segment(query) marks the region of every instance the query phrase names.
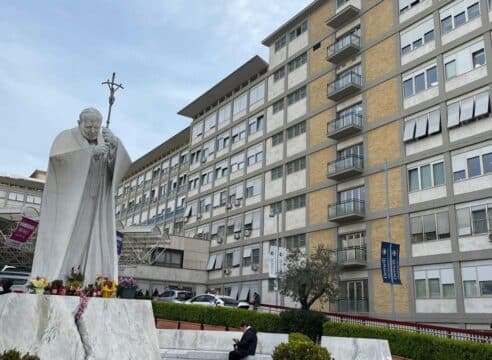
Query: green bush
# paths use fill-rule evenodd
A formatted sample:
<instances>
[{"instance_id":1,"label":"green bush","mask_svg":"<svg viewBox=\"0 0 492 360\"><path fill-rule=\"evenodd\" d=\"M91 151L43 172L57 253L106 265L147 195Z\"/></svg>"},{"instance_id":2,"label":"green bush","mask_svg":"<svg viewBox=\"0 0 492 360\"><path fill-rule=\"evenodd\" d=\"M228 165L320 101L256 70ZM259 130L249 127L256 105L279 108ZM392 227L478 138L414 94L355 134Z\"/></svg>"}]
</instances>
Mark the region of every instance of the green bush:
<instances>
[{"instance_id":1,"label":"green bush","mask_svg":"<svg viewBox=\"0 0 492 360\"><path fill-rule=\"evenodd\" d=\"M298 332L307 336L315 342L319 341L323 333L323 325L325 318L323 314L318 312L306 310L288 310L290 311L285 311L280 314L280 324L282 331L286 333Z\"/></svg>"},{"instance_id":2,"label":"green bush","mask_svg":"<svg viewBox=\"0 0 492 360\"><path fill-rule=\"evenodd\" d=\"M32 355L28 353L24 355L20 355L22 354L15 349L13 350L6 351L1 354L0 355L0 360L40 360L38 356Z\"/></svg>"},{"instance_id":3,"label":"green bush","mask_svg":"<svg viewBox=\"0 0 492 360\"><path fill-rule=\"evenodd\" d=\"M304 334L295 332L296 333L290 333L289 336L289 342L306 342L311 343L312 341L310 338L305 335Z\"/></svg>"},{"instance_id":4,"label":"green bush","mask_svg":"<svg viewBox=\"0 0 492 360\"><path fill-rule=\"evenodd\" d=\"M291 333L289 336L289 343L282 343L275 347L272 357L273 360L330 360L331 358L329 352L324 348L312 342L309 338L302 334L298 333Z\"/></svg>"},{"instance_id":5,"label":"green bush","mask_svg":"<svg viewBox=\"0 0 492 360\"><path fill-rule=\"evenodd\" d=\"M162 319L193 322L206 324L232 327L239 328L241 320L245 320L251 323L258 331L265 332L281 332L280 323L280 319L278 315L246 310L223 307L181 304L155 301L153 303L154 318L158 319Z\"/></svg>"},{"instance_id":6,"label":"green bush","mask_svg":"<svg viewBox=\"0 0 492 360\"><path fill-rule=\"evenodd\" d=\"M334 336L385 339L388 340L392 354L410 358L414 360L461 360L484 359L492 359L492 345L460 340L447 339L425 334L419 334L407 331L399 330L392 330L381 327L376 327L343 323L325 322L323 334L327 336Z\"/></svg>"}]
</instances>

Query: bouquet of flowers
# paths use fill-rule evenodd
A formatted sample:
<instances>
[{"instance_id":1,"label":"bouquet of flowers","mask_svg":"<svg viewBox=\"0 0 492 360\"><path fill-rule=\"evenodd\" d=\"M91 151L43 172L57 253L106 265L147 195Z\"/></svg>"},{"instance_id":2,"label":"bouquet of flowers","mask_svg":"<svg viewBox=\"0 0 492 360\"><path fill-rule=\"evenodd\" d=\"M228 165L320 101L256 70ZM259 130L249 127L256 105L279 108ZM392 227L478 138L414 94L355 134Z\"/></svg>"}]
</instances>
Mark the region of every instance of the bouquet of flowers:
<instances>
[{"instance_id":1,"label":"bouquet of flowers","mask_svg":"<svg viewBox=\"0 0 492 360\"><path fill-rule=\"evenodd\" d=\"M66 290L63 284L63 280L55 280L51 282L51 294L56 295L65 295L66 291Z\"/></svg>"},{"instance_id":2,"label":"bouquet of flowers","mask_svg":"<svg viewBox=\"0 0 492 360\"><path fill-rule=\"evenodd\" d=\"M76 266L78 267L72 267L71 272L71 274L68 280L68 286L71 293L77 294L77 292L79 292L83 285L84 278L83 274L81 274L80 270L80 266Z\"/></svg>"},{"instance_id":3,"label":"bouquet of flowers","mask_svg":"<svg viewBox=\"0 0 492 360\"><path fill-rule=\"evenodd\" d=\"M46 278L42 277L36 277L35 279L31 279L30 281L30 285L34 288L36 294L43 294L44 292L45 287L49 286L48 285L48 282Z\"/></svg>"},{"instance_id":4,"label":"bouquet of flowers","mask_svg":"<svg viewBox=\"0 0 492 360\"><path fill-rule=\"evenodd\" d=\"M121 287L135 287L136 285L136 280L132 277L128 277L120 276L119 279L118 285Z\"/></svg>"},{"instance_id":5,"label":"bouquet of flowers","mask_svg":"<svg viewBox=\"0 0 492 360\"><path fill-rule=\"evenodd\" d=\"M117 288L116 286L116 282L111 280L106 280L103 285L102 288L102 297L105 298L109 298L113 297L116 292Z\"/></svg>"}]
</instances>

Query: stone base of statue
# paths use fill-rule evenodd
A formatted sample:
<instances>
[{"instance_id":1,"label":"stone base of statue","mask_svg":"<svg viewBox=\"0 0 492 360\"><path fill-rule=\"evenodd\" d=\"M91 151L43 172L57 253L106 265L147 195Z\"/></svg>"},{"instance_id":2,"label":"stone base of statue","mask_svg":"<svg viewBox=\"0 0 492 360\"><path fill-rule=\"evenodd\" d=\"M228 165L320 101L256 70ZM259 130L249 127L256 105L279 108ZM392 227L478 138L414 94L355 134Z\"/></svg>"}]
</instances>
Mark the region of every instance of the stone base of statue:
<instances>
[{"instance_id":1,"label":"stone base of statue","mask_svg":"<svg viewBox=\"0 0 492 360\"><path fill-rule=\"evenodd\" d=\"M6 350L16 349L22 353L30 353L39 356L41 360L77 360L116 359L120 360L141 359L159 360L159 345L150 301L94 298L89 298L86 304L81 306L81 298L68 296L21 294L9 294L0 296L0 353ZM77 313L78 321L74 320Z\"/></svg>"}]
</instances>

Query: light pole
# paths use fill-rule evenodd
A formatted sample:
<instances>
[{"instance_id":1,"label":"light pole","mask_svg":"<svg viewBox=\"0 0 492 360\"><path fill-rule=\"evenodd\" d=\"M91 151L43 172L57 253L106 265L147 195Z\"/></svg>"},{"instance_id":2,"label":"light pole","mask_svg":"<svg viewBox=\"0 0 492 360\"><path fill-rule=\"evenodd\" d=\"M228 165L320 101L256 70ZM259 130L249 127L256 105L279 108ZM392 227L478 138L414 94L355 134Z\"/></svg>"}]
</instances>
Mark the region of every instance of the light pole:
<instances>
[{"instance_id":1,"label":"light pole","mask_svg":"<svg viewBox=\"0 0 492 360\"><path fill-rule=\"evenodd\" d=\"M271 218L276 217L276 253L275 268L276 280L275 278L276 290L276 300L275 305L278 306L279 300L279 219L280 211L277 209L271 211L269 215Z\"/></svg>"}]
</instances>

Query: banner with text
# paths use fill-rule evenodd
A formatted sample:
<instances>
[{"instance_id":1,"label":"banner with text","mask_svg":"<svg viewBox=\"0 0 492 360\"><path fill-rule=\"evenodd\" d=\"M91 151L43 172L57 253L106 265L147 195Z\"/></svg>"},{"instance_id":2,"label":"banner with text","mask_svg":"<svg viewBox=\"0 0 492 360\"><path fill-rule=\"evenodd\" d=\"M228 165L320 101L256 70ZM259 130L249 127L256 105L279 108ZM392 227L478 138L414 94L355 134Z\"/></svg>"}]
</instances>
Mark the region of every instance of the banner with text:
<instances>
[{"instance_id":1,"label":"banner with text","mask_svg":"<svg viewBox=\"0 0 492 360\"><path fill-rule=\"evenodd\" d=\"M19 223L15 229L10 236L9 240L14 244L24 244L30 237L37 227L39 222L35 220L26 217L22 217L21 221Z\"/></svg>"},{"instance_id":2,"label":"banner with text","mask_svg":"<svg viewBox=\"0 0 492 360\"><path fill-rule=\"evenodd\" d=\"M382 278L384 283L395 284L401 284L399 264L399 258L400 246L401 245L387 242L382 242L381 247L381 268Z\"/></svg>"}]
</instances>

